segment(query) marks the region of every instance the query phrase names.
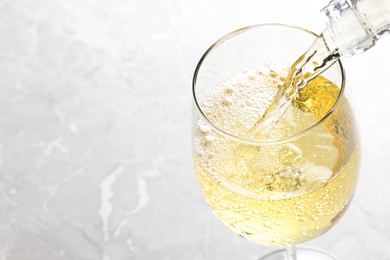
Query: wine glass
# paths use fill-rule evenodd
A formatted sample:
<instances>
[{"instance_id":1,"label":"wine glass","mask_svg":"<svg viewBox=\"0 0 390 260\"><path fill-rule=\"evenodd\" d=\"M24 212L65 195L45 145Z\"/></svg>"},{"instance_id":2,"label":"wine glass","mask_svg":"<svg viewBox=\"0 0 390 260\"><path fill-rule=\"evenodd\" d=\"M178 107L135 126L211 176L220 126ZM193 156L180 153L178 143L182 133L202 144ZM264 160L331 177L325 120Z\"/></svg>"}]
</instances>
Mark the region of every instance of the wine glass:
<instances>
[{"instance_id":1,"label":"wine glass","mask_svg":"<svg viewBox=\"0 0 390 260\"><path fill-rule=\"evenodd\" d=\"M301 260L336 259L329 254L317 249L294 247L296 245L315 238L330 229L339 220L351 201L358 177L360 154L358 132L348 99L344 92L345 76L340 60L309 84L294 100L283 117L275 125L268 138L254 140L247 134L271 102L278 88L284 81L289 68L300 55L304 53L318 35L304 29L280 24L264 24L239 29L225 36L212 45L202 57L195 71L193 82L193 161L203 195L218 219L236 233L252 242L269 246L287 247L260 258L265 260L278 259Z\"/></svg>"}]
</instances>

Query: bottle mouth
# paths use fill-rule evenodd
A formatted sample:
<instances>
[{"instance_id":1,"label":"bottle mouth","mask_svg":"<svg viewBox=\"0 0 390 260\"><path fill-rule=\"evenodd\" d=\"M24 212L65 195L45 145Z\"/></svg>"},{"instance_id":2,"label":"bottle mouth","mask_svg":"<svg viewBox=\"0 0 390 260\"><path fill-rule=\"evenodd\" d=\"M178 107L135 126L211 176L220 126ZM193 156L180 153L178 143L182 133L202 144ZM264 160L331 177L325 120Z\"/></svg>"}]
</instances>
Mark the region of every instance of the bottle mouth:
<instances>
[{"instance_id":1,"label":"bottle mouth","mask_svg":"<svg viewBox=\"0 0 390 260\"><path fill-rule=\"evenodd\" d=\"M285 136L280 138L260 140L237 135L218 125L211 119L207 116L199 100L197 89L197 84L201 68L204 63L214 51L224 42L243 33L266 27L272 28L270 27L295 30L306 33L309 35L313 36L313 42L318 35L309 30L299 27L275 23L268 23L266 24L261 24L244 27L234 31L224 36L215 42L203 55L198 63L194 73L192 85L193 98L195 106L201 116L214 131L232 140L249 145L273 145L286 143L297 139L315 129L324 123L334 112L338 106L343 95L345 86L345 73L344 68L340 60L337 60L333 67L337 65L341 78L340 83L335 85L340 86L340 90L338 96L331 109L320 119L310 126L300 131L289 136ZM293 64L288 64L289 66Z\"/></svg>"},{"instance_id":2,"label":"bottle mouth","mask_svg":"<svg viewBox=\"0 0 390 260\"><path fill-rule=\"evenodd\" d=\"M345 57L350 57L356 54L362 53L374 46L379 37L378 34L370 22L367 15L359 8L359 4L355 1L345 0L340 1L331 1L328 6L324 7L320 12L325 18L326 24L326 28L323 33L326 42L332 49L336 50ZM353 31L352 35L347 32Z\"/></svg>"}]
</instances>

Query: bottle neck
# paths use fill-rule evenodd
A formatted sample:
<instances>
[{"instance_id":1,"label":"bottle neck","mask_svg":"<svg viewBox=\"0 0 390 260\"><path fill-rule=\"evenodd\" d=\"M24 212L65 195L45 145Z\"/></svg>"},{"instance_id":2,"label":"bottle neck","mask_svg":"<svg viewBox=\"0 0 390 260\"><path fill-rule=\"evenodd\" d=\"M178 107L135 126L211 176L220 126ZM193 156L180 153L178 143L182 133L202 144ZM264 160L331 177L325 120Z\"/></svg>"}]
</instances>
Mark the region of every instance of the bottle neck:
<instances>
[{"instance_id":1,"label":"bottle neck","mask_svg":"<svg viewBox=\"0 0 390 260\"><path fill-rule=\"evenodd\" d=\"M329 5L322 9L321 13L325 15L327 23L326 28L322 35L329 49L333 51L338 52L343 56L348 57L364 52L373 46L380 37L390 32L390 0L332 0Z\"/></svg>"}]
</instances>

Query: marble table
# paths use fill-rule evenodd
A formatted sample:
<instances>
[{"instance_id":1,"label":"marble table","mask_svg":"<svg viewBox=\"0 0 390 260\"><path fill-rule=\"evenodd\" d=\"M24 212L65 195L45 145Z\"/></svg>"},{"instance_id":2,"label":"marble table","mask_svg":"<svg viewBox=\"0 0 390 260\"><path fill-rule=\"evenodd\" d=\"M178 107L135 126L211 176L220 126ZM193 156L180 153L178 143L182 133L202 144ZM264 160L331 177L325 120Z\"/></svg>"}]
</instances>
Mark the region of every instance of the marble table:
<instances>
[{"instance_id":1,"label":"marble table","mask_svg":"<svg viewBox=\"0 0 390 260\"><path fill-rule=\"evenodd\" d=\"M278 22L302 26L320 33L325 23L318 12L328 1L282 0L263 1L203 0L194 1L182 0L0 0L0 260L44 260L48 259L101 260L243 260L254 260L271 249L250 243L232 233L215 218L202 198L193 170L191 156L191 79L196 63L209 45L224 34L246 25L268 22ZM390 94L390 39L383 39L375 48L360 56L345 60L349 89L353 94L356 114L361 130L363 154L360 182L352 205L340 222L325 235L305 245L321 248L347 260L390 260L390 166L386 164L390 159L390 117L388 113Z\"/></svg>"}]
</instances>

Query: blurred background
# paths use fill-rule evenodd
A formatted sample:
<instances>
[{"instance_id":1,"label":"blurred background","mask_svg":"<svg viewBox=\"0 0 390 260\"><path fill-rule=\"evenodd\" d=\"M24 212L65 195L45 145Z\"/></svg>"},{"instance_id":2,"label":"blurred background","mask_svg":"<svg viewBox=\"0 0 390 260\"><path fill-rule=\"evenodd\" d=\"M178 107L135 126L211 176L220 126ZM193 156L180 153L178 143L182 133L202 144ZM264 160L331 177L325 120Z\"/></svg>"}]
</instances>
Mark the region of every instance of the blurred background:
<instances>
[{"instance_id":1,"label":"blurred background","mask_svg":"<svg viewBox=\"0 0 390 260\"><path fill-rule=\"evenodd\" d=\"M211 44L227 33L243 26L274 22L299 26L321 33L325 23L319 12L329 1L285 0L262 1L202 0L193 1L185 0L0 0L0 260L53 259L158 260L254 260L272 249L250 243L235 235L215 218L203 199L196 181L191 158L191 84L193 72L200 57ZM364 54L343 60L347 76L347 91L351 92L357 120L360 127L363 148L360 180L352 205L340 222L326 234L306 244L326 250L343 259L373 260L390 259L390 168L387 164L390 159L390 119L389 112L390 87L390 36L381 40L375 47Z\"/></svg>"}]
</instances>

